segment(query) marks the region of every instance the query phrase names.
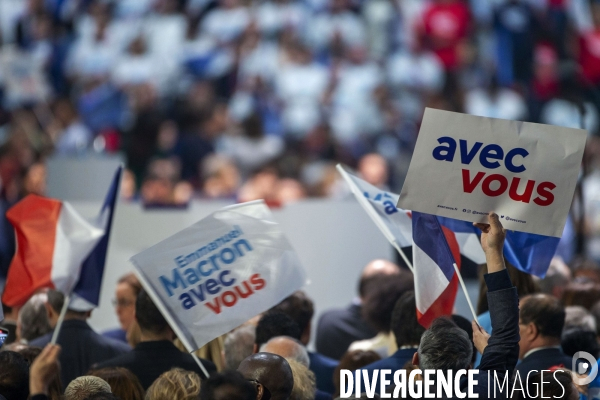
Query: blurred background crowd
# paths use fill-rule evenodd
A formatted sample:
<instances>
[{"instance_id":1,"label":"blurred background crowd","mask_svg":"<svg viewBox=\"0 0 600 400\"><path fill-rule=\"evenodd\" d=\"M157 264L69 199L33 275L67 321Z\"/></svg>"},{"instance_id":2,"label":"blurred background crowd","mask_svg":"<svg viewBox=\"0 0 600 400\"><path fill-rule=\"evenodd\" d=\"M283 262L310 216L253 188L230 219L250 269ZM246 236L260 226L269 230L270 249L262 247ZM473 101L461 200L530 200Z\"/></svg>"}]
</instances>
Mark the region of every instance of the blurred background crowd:
<instances>
[{"instance_id":1,"label":"blurred background crowd","mask_svg":"<svg viewBox=\"0 0 600 400\"><path fill-rule=\"evenodd\" d=\"M334 168L339 161L357 169L365 181L399 193L407 170L425 107L496 117L588 129L590 139L582 171L583 191L580 210L586 209L587 226L575 226L593 237L600 228L599 116L600 104L600 0L113 0L0 0L0 174L2 203L6 208L28 193L45 194L45 161L51 156L91 157L117 153L124 156L127 168L121 193L124 199L152 204L184 205L194 198L249 200L263 198L272 204L284 204L307 197L341 198L347 193ZM600 260L600 246L591 241L589 252Z\"/></svg>"}]
</instances>

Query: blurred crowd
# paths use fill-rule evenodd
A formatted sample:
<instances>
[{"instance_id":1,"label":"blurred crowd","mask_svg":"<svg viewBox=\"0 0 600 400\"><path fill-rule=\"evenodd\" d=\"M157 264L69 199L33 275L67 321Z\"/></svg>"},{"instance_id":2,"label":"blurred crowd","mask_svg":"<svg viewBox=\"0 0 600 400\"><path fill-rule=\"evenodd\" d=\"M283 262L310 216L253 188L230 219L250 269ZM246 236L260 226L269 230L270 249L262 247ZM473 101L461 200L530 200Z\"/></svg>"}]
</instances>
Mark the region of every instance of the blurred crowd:
<instances>
[{"instance_id":1,"label":"blurred crowd","mask_svg":"<svg viewBox=\"0 0 600 400\"><path fill-rule=\"evenodd\" d=\"M152 204L184 204L192 198L264 199L282 204L309 196L336 197L343 193L333 166L339 161L356 168L375 185L399 191L407 169L425 106L485 116L586 128L592 136L598 133L600 98L600 6L597 0L124 0L3 0L0 4L0 174L3 198L13 201L28 193L44 193L45 160L52 154L85 157L97 153L122 153L129 168L124 181L124 197Z\"/></svg>"}]
</instances>

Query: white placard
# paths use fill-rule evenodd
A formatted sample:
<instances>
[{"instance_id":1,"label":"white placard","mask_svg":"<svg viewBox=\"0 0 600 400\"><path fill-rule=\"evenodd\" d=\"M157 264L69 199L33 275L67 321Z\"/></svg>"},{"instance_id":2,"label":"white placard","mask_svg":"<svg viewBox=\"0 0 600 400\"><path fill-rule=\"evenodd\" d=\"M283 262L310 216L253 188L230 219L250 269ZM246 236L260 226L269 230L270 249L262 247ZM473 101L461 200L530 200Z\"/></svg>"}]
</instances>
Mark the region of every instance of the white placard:
<instances>
[{"instance_id":1,"label":"white placard","mask_svg":"<svg viewBox=\"0 0 600 400\"><path fill-rule=\"evenodd\" d=\"M475 222L486 222L489 211L494 211L500 215L503 226L507 229L557 237L561 236L572 200L583 155L587 134L585 130L481 117L431 109L426 109L416 146L398 204L400 208Z\"/></svg>"},{"instance_id":2,"label":"white placard","mask_svg":"<svg viewBox=\"0 0 600 400\"><path fill-rule=\"evenodd\" d=\"M295 252L263 200L224 208L135 256L131 260L141 277L142 283L189 351L195 350L217 337L240 325L252 317L272 307L306 283L306 275Z\"/></svg>"}]
</instances>

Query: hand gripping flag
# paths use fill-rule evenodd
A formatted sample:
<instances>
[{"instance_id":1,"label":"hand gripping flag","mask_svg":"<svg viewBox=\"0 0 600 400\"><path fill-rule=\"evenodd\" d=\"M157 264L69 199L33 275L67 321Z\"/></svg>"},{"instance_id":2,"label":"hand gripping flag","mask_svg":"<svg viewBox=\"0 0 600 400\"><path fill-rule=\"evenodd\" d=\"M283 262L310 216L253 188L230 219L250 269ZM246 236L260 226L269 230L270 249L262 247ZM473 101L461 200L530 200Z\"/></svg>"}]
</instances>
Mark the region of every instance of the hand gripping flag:
<instances>
[{"instance_id":1,"label":"hand gripping flag","mask_svg":"<svg viewBox=\"0 0 600 400\"><path fill-rule=\"evenodd\" d=\"M9 269L2 301L9 306L21 306L39 289L44 287L53 288L67 294L71 293L79 278L82 264L103 236L104 230L88 222L77 213L69 203L33 195L29 195L6 212L7 218L15 228L17 248Z\"/></svg>"},{"instance_id":2,"label":"hand gripping flag","mask_svg":"<svg viewBox=\"0 0 600 400\"><path fill-rule=\"evenodd\" d=\"M416 304L418 322L426 328L438 317L452 314L458 287L458 278L455 272L454 265L459 255L458 244L451 234L450 230L442 227L436 217L432 215L412 212L413 238L413 258Z\"/></svg>"}]
</instances>

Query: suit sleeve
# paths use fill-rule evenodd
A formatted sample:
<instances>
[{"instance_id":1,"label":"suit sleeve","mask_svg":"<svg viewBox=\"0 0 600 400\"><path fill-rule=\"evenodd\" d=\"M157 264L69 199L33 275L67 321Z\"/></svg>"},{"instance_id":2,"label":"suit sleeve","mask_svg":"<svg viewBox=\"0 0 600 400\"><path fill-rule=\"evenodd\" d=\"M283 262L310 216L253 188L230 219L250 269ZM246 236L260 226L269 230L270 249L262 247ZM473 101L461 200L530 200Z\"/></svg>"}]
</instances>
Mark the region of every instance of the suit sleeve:
<instances>
[{"instance_id":1,"label":"suit sleeve","mask_svg":"<svg viewBox=\"0 0 600 400\"><path fill-rule=\"evenodd\" d=\"M518 360L519 350L519 318L518 297L516 289L512 286L507 271L503 270L485 276L486 283L488 287L488 302L492 327L492 334L484 351L479 369L489 371L507 371L512 372Z\"/></svg>"}]
</instances>

